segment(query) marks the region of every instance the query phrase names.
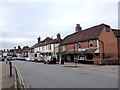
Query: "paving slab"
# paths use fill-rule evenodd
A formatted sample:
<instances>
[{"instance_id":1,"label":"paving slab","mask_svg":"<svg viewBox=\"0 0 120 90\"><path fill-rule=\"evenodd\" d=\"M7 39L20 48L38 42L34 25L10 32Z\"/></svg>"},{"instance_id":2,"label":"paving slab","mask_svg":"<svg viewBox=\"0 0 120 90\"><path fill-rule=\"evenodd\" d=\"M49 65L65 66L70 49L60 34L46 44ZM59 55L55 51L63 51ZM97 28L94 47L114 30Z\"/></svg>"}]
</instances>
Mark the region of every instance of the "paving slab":
<instances>
[{"instance_id":1,"label":"paving slab","mask_svg":"<svg viewBox=\"0 0 120 90\"><path fill-rule=\"evenodd\" d=\"M2 74L1 72L2 76L1 74L2 78L1 76L2 80L1 78L0 80L2 84L2 88L10 88L10 89L14 88L15 81L14 77L14 73L10 78L9 70L10 72L9 63L1 62L0 63L0 64L2 68ZM13 73L13 72L12 71L12 73Z\"/></svg>"}]
</instances>

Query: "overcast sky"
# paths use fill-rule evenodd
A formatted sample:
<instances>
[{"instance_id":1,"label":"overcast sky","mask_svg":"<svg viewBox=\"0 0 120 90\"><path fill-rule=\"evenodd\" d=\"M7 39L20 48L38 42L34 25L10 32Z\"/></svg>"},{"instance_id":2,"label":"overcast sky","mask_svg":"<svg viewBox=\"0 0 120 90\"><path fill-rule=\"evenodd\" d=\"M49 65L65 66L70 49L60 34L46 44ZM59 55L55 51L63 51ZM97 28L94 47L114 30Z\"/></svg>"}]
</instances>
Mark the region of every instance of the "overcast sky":
<instances>
[{"instance_id":1,"label":"overcast sky","mask_svg":"<svg viewBox=\"0 0 120 90\"><path fill-rule=\"evenodd\" d=\"M26 45L30 46L34 45L37 41L37 38L40 36L42 40L46 38L47 36L55 38L57 33L60 33L63 39L66 35L67 35L72 33L76 31L74 29L76 25L78 22L81 26L83 30L90 27L103 23L107 24L111 26L111 28L118 28L118 1L120 0L1 0L0 3L0 44L1 49L8 48L13 48L15 45L16 47L19 45L22 47Z\"/></svg>"}]
</instances>

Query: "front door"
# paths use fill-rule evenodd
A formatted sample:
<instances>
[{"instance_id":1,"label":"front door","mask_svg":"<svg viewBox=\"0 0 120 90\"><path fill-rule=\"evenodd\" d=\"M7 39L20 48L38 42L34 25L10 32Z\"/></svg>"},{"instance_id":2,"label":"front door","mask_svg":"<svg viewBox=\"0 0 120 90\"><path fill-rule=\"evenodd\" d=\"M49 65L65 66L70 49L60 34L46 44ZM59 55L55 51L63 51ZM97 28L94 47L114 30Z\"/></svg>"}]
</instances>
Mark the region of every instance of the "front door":
<instances>
[{"instance_id":1,"label":"front door","mask_svg":"<svg viewBox=\"0 0 120 90\"><path fill-rule=\"evenodd\" d=\"M71 62L74 62L74 55L73 54L69 55L71 56Z\"/></svg>"}]
</instances>

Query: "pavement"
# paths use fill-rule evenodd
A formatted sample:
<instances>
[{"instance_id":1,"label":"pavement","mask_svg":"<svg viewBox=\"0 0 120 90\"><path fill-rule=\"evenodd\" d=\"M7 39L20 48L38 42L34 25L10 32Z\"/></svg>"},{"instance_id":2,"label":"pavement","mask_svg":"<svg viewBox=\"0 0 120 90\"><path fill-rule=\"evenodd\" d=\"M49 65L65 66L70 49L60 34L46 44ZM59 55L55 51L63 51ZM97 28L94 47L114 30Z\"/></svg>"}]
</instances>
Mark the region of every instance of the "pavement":
<instances>
[{"instance_id":1,"label":"pavement","mask_svg":"<svg viewBox=\"0 0 120 90\"><path fill-rule=\"evenodd\" d=\"M13 89L14 88L15 82L14 74L10 77L9 71L10 71L9 67L9 63L7 63L0 61L0 77L1 75L0 80L0 89L8 89L6 88Z\"/></svg>"},{"instance_id":2,"label":"pavement","mask_svg":"<svg viewBox=\"0 0 120 90\"><path fill-rule=\"evenodd\" d=\"M59 66L71 68L81 69L87 71L87 70L92 71L94 71L98 73L98 72L101 73L106 73L118 75L118 65L100 65L86 64L82 64L78 63L77 66L75 63L71 62L65 62L63 65L59 64L57 65Z\"/></svg>"}]
</instances>

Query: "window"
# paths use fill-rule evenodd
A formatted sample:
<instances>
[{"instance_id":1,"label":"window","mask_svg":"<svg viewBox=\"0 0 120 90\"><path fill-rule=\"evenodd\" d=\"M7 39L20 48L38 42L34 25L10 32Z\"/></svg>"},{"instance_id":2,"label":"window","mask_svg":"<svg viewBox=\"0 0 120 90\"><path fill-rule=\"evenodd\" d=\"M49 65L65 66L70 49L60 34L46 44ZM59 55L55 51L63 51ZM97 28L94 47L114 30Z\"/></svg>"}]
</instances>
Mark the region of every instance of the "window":
<instances>
[{"instance_id":1,"label":"window","mask_svg":"<svg viewBox=\"0 0 120 90\"><path fill-rule=\"evenodd\" d=\"M78 49L81 48L81 42L79 42L78 45Z\"/></svg>"},{"instance_id":2,"label":"window","mask_svg":"<svg viewBox=\"0 0 120 90\"><path fill-rule=\"evenodd\" d=\"M89 43L89 48L93 47L93 40L90 40Z\"/></svg>"},{"instance_id":3,"label":"window","mask_svg":"<svg viewBox=\"0 0 120 90\"><path fill-rule=\"evenodd\" d=\"M62 51L66 51L66 45L63 45L62 47Z\"/></svg>"},{"instance_id":4,"label":"window","mask_svg":"<svg viewBox=\"0 0 120 90\"><path fill-rule=\"evenodd\" d=\"M106 26L106 32L110 32L110 26L106 25L105 28Z\"/></svg>"},{"instance_id":5,"label":"window","mask_svg":"<svg viewBox=\"0 0 120 90\"><path fill-rule=\"evenodd\" d=\"M51 50L51 45L48 45L48 50Z\"/></svg>"},{"instance_id":6,"label":"window","mask_svg":"<svg viewBox=\"0 0 120 90\"><path fill-rule=\"evenodd\" d=\"M49 45L49 50L51 50L51 45Z\"/></svg>"},{"instance_id":7,"label":"window","mask_svg":"<svg viewBox=\"0 0 120 90\"><path fill-rule=\"evenodd\" d=\"M42 51L44 51L44 45L42 48Z\"/></svg>"}]
</instances>

